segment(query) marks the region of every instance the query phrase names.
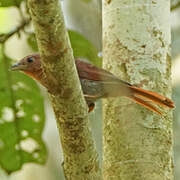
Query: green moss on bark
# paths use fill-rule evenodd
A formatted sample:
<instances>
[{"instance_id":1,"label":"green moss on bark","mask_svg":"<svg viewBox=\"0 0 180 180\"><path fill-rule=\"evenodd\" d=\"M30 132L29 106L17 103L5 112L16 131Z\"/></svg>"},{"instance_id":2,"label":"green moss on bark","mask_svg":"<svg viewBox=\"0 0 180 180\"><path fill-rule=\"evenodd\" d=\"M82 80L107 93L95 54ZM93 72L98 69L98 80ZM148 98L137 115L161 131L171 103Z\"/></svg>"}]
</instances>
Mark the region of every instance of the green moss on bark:
<instances>
[{"instance_id":1,"label":"green moss on bark","mask_svg":"<svg viewBox=\"0 0 180 180\"><path fill-rule=\"evenodd\" d=\"M64 22L62 11L58 0L28 0L28 3L35 30L38 45L42 59L42 62L45 76L44 80L46 82L49 92L51 92L51 100L56 117L64 156L64 161L63 166L66 179L100 179L100 172L97 154L94 145L91 132L89 128L87 106L83 97L80 84L74 62L73 54Z\"/></svg>"}]
</instances>

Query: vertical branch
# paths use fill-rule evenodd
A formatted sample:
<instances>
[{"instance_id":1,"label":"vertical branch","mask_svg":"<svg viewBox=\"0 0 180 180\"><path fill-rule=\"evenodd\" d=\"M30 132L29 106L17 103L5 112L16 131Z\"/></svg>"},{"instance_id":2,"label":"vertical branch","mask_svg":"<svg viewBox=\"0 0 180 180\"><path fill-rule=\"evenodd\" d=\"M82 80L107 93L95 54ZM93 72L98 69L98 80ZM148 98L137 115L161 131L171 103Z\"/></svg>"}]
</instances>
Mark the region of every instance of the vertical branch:
<instances>
[{"instance_id":1,"label":"vertical branch","mask_svg":"<svg viewBox=\"0 0 180 180\"><path fill-rule=\"evenodd\" d=\"M144 0L140 1L122 0L103 0L103 46L104 68L112 72L117 75L122 79L126 80L133 84L137 84L143 88L155 91L166 96L171 96L171 76L170 43L170 1L148 1ZM104 150L103 174L105 180L114 179L121 179L125 180L136 179L173 179L172 170L172 113L169 109L164 109L164 117L161 117L122 97L118 99L109 99L104 102L104 132L103 136Z\"/></svg>"},{"instance_id":2,"label":"vertical branch","mask_svg":"<svg viewBox=\"0 0 180 180\"><path fill-rule=\"evenodd\" d=\"M34 26L40 52L45 76L44 80L47 85L49 92L51 92L51 100L57 120L57 125L59 130L62 147L63 148L64 160L63 166L66 179L100 179L100 172L97 155L92 138L91 130L89 129L87 107L83 97L79 80L74 62L73 53L69 41L68 35L65 26L62 12L58 0L28 0L31 15Z\"/></svg>"}]
</instances>

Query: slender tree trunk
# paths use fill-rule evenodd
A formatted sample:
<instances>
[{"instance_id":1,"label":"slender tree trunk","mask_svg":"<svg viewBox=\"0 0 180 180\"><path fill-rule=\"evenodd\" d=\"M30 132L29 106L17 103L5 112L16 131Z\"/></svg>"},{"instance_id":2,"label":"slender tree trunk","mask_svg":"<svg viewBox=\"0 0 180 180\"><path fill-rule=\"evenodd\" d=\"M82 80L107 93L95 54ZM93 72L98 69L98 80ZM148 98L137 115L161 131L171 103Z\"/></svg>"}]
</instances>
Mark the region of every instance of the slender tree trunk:
<instances>
[{"instance_id":1,"label":"slender tree trunk","mask_svg":"<svg viewBox=\"0 0 180 180\"><path fill-rule=\"evenodd\" d=\"M170 1L159 0L157 1L150 1L144 0L140 1L124 0L103 0L103 48L104 68L112 72L121 78L133 84L137 84L141 87L154 91L169 97L171 96L171 72L170 45ZM104 180L114 179L133 180L168 180L173 179L172 170L173 166L172 157L172 112L168 109L162 109L164 116L162 117L144 108L125 98L122 97L118 99L109 99L104 102L104 123L103 142L104 146L103 167Z\"/></svg>"},{"instance_id":2,"label":"slender tree trunk","mask_svg":"<svg viewBox=\"0 0 180 180\"><path fill-rule=\"evenodd\" d=\"M89 128L87 108L82 93L80 84L75 67L73 55L66 30L62 13L59 2L58 0L28 0L28 2L35 30L39 48L42 59L43 67L45 76L44 80L51 94L51 99L57 121L62 146L64 155L64 161L63 166L66 179L78 180L91 179L95 180L100 178L100 172L97 155L92 138L91 132Z\"/></svg>"}]
</instances>

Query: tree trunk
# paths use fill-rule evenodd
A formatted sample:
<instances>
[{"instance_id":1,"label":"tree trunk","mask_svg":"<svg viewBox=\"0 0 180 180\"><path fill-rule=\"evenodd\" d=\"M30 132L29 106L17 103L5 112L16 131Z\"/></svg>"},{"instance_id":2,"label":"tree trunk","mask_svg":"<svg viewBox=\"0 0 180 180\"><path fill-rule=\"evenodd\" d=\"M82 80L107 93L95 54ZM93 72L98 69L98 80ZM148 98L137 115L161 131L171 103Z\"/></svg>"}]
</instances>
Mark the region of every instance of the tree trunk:
<instances>
[{"instance_id":1,"label":"tree trunk","mask_svg":"<svg viewBox=\"0 0 180 180\"><path fill-rule=\"evenodd\" d=\"M58 0L29 0L28 2L34 26L40 52L45 76L44 80L51 95L51 100L57 120L57 125L59 130L62 147L63 148L64 160L63 166L66 179L77 179L82 180L87 179L100 179L100 172L97 155L92 138L91 132L89 128L87 108L85 101L83 97L79 80L75 66L72 50L69 41L60 5Z\"/></svg>"},{"instance_id":2,"label":"tree trunk","mask_svg":"<svg viewBox=\"0 0 180 180\"><path fill-rule=\"evenodd\" d=\"M171 96L171 77L170 40L170 1L158 0L160 1L150 1L144 0L140 1L124 0L103 0L103 48L104 68L112 72L122 79L127 81L140 87L154 91L169 97ZM172 156L172 112L168 109L162 109L164 116L162 117L144 108L125 98L121 97L118 99L109 99L104 101L104 116L103 139L104 150L103 163L103 171L104 179L143 180L168 180L173 179L172 171L173 167Z\"/></svg>"}]
</instances>

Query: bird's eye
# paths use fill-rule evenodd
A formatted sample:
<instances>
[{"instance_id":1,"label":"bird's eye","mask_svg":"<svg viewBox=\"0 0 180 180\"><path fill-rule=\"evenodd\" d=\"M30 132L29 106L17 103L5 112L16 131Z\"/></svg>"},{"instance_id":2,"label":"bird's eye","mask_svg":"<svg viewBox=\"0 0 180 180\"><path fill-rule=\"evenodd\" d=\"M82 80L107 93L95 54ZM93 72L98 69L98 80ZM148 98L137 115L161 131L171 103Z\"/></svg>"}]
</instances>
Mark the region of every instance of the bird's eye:
<instances>
[{"instance_id":1,"label":"bird's eye","mask_svg":"<svg viewBox=\"0 0 180 180\"><path fill-rule=\"evenodd\" d=\"M34 59L33 57L29 57L27 60L27 62L31 63L32 61L33 63Z\"/></svg>"}]
</instances>

